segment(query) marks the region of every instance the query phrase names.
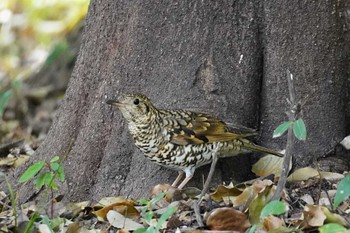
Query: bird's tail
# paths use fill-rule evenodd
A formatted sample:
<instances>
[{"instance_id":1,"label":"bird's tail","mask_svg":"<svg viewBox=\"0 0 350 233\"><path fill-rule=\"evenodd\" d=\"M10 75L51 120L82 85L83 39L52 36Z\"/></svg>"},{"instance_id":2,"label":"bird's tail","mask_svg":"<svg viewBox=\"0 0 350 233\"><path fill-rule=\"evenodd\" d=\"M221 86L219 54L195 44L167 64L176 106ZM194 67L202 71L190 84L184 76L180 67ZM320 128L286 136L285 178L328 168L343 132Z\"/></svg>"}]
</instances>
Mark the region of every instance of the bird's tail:
<instances>
[{"instance_id":1,"label":"bird's tail","mask_svg":"<svg viewBox=\"0 0 350 233\"><path fill-rule=\"evenodd\" d=\"M264 147L257 145L253 143L247 139L243 138L238 138L230 141L221 142L223 143L223 145L220 149L220 157L230 157L238 155L244 153L257 152L275 155L281 157L285 156L281 153Z\"/></svg>"},{"instance_id":2,"label":"bird's tail","mask_svg":"<svg viewBox=\"0 0 350 233\"><path fill-rule=\"evenodd\" d=\"M244 140L242 146L245 149L255 152L259 152L269 154L275 155L281 157L285 156L282 153L275 151L271 149L266 148L262 146L257 145L247 140Z\"/></svg>"}]
</instances>

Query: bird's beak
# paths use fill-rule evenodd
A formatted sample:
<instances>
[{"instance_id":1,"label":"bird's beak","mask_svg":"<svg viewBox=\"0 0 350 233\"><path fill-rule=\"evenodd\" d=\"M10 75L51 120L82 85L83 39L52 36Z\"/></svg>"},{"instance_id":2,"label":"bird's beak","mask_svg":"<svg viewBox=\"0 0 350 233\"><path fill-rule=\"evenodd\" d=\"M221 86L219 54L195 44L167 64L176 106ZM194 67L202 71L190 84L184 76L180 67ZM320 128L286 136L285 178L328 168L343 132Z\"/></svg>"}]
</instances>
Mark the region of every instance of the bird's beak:
<instances>
[{"instance_id":1,"label":"bird's beak","mask_svg":"<svg viewBox=\"0 0 350 233\"><path fill-rule=\"evenodd\" d=\"M125 104L117 101L115 100L107 100L106 103L107 104L118 107L122 107L126 105Z\"/></svg>"}]
</instances>

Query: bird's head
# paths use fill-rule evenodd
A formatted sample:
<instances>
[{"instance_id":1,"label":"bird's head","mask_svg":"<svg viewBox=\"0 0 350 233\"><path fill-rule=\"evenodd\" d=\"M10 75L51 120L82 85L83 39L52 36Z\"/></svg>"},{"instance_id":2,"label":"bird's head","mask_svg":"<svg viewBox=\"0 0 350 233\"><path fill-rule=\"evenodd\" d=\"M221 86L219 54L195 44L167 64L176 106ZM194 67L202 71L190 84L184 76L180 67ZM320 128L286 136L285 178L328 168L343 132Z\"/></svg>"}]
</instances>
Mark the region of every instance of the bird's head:
<instances>
[{"instance_id":1,"label":"bird's head","mask_svg":"<svg viewBox=\"0 0 350 233\"><path fill-rule=\"evenodd\" d=\"M122 113L124 118L129 122L127 123L142 124L148 124L152 119L157 111L156 109L151 102L145 95L139 94L126 94L122 96L117 100L107 100L106 103L119 108Z\"/></svg>"}]
</instances>

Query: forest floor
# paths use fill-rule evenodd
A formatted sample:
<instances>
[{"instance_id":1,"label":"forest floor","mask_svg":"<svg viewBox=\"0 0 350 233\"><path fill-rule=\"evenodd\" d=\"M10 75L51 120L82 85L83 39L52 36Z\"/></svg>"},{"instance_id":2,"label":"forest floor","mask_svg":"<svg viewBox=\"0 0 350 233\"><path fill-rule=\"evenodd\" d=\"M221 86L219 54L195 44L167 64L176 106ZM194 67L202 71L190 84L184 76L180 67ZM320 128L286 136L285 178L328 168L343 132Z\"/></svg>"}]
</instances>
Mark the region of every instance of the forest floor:
<instances>
[{"instance_id":1,"label":"forest floor","mask_svg":"<svg viewBox=\"0 0 350 233\"><path fill-rule=\"evenodd\" d=\"M339 173L324 172L316 168L309 167L296 170L290 175L281 201L275 202L269 202L275 190L283 159L272 156L266 156L253 165L252 171L258 175L257 179L239 184L220 185L211 189L200 204L200 216L196 216L193 207L201 190L193 187L188 187L183 190L178 190L167 184L161 184L154 187L149 197L139 200L134 200L123 197L106 197L98 201L88 200L77 203L61 202L64 194L60 192L60 183L65 181L64 176L64 170L60 168L59 157L42 163L42 170L32 167L31 174L27 173L28 178L36 180L37 185L34 189L47 191L47 200L32 200L25 203L17 203L18 190L6 191L0 191L0 232L158 232L212 232L216 231L231 232L348 232L350 211L348 197L350 193L350 184L349 177ZM2 183L7 182L7 178L18 166L28 166L26 163L45 138L62 96L42 96L24 99L22 105L10 104L4 115L4 119L0 128L1 135L0 152L0 175ZM204 226L198 226L197 217L204 219ZM12 188L18 185L7 184ZM31 109L24 113L23 109ZM30 231L31 227L36 231Z\"/></svg>"}]
</instances>

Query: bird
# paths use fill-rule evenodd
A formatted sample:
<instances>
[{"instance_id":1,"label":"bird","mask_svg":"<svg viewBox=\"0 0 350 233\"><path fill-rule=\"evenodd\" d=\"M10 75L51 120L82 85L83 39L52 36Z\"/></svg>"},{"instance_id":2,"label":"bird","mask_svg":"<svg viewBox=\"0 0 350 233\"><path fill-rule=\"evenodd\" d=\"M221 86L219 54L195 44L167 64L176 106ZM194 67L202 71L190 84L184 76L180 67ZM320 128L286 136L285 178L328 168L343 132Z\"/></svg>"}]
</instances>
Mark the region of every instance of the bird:
<instances>
[{"instance_id":1,"label":"bird","mask_svg":"<svg viewBox=\"0 0 350 233\"><path fill-rule=\"evenodd\" d=\"M218 156L218 158L235 156L243 153L260 152L280 156L284 155L275 151L255 144L248 139L249 134L241 134L230 132L226 123L208 114L182 110L166 110L155 107L149 98L142 94L124 94L117 100L107 100L106 103L119 109L127 122L129 132L133 138L135 144L143 153L148 158L153 162L158 164L178 171L178 176L171 185L181 190L193 176L195 169L212 162L214 156ZM183 178L183 180L177 187L177 185Z\"/></svg>"}]
</instances>

